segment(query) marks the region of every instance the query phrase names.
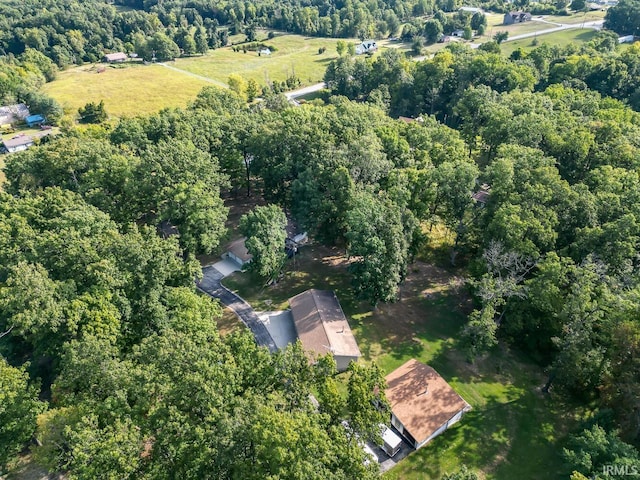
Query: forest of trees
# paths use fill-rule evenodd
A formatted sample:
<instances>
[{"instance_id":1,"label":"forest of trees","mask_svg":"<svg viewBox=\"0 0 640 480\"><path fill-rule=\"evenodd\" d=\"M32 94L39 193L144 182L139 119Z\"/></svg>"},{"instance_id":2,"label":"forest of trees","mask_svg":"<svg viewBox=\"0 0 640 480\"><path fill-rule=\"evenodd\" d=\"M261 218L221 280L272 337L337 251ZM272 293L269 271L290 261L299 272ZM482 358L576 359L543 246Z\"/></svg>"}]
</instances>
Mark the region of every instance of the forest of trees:
<instances>
[{"instance_id":1,"label":"forest of trees","mask_svg":"<svg viewBox=\"0 0 640 480\"><path fill-rule=\"evenodd\" d=\"M210 252L220 242L226 211L220 199L221 190L244 196L248 190L286 209L319 241L346 246L347 254L355 259L350 268L356 294L372 304L395 300L409 263L430 232L418 226L445 224L456 236L451 258L468 266L474 280L478 307L461 333L471 360L502 340L532 353L550 368L549 385L582 400L596 401L609 413L598 425L627 442L638 442L640 115L622 103L585 88L553 84L536 93L518 83L499 93L488 85L464 86L451 105L442 106L456 130L428 116L410 124L392 119L376 104L386 96L370 94L368 104L335 97L328 104L293 108L273 98L251 108L232 93L206 87L188 110L167 110L148 117L121 120L115 127L68 134L49 144L7 158L2 226L1 351L12 364L31 362L28 371L51 393L49 410L37 434L46 446L36 450L46 465L91 478L97 445L113 444L100 468L120 468L118 476L155 476L170 465L196 479L201 467L232 477L240 466L225 463L226 452L239 447L244 458L256 458L258 439L243 444L236 435L247 435L232 419L236 415L258 426L271 422L304 422L316 435L327 435L327 446L340 409L332 396L320 402L329 417L311 415L305 394L318 382L333 381L327 372L307 368L303 355L294 349L274 358L254 347L247 337L221 340L207 322L216 307L193 292L193 279L198 276L193 254ZM464 54L470 62L483 62L489 54L448 51L415 66L416 69L438 66L443 57ZM213 397L179 394L219 383L232 390ZM180 232L179 239L161 240L154 230L162 221L170 221ZM168 361L175 347L206 359L177 365ZM490 186L489 202L482 208L471 199L481 183ZM255 401L272 409L251 412L268 416L260 421L246 413ZM336 471L328 466L297 464L295 468L317 472ZM363 468L360 460L341 459L341 469ZM267 465L280 476L291 460ZM502 69L525 69L518 61L502 60ZM190 441L180 442L173 437L179 424ZM272 416L294 400L295 407L286 407L286 420ZM452 73L447 83L453 92L460 81ZM244 390L259 392L260 398L245 398ZM222 417L201 417L212 408ZM281 380L295 374L309 380ZM220 411L222 399L235 398ZM395 91L379 83L377 91Z\"/></svg>"},{"instance_id":2,"label":"forest of trees","mask_svg":"<svg viewBox=\"0 0 640 480\"><path fill-rule=\"evenodd\" d=\"M67 471L71 478L268 478L331 479L376 478L378 469L366 464L358 440L339 424L346 417L360 434L373 439L384 414L372 405L385 404L382 372L375 366L351 366L346 392L341 392L329 357L311 367L298 344L272 356L245 333L220 337L212 320L221 316L220 306L196 292L194 282L201 274L195 255L215 252L224 237L227 212L222 196L261 196L268 204L245 215L239 226L265 261L255 263L263 276L271 276L285 259L268 244L279 245L285 211L321 243L342 247L350 259L349 272L356 297L372 306L394 301L416 255L423 251L435 225L450 233L449 264L468 275L475 307L459 336L470 363L502 342L533 357L549 375L543 388L593 406L597 413L557 448L578 479L597 476L611 461L640 469L640 103L640 45L619 49L615 35L603 32L587 45L561 48L545 45L504 58L494 42L476 50L452 44L430 59L413 63L392 49L372 59L343 56L330 64L325 77L333 96L295 108L277 94L251 105L231 91L206 87L188 107L79 129L69 128L46 144L6 157L6 182L0 195L0 473L35 437L34 459L52 471ZM205 32L223 22L260 25L264 20L296 32L296 24L275 24L319 11L314 29L337 16L335 35L347 34L345 28L389 29L388 21L443 7L423 2L301 6L284 2L277 14L269 4L194 2L188 9L180 2L120 2L136 9L120 11L99 1L46 1L47 13L29 14L44 2L27 1L0 4L0 47L8 54L0 63L0 97L33 105L48 116L62 113L60 107L37 91L62 65L94 59L106 49L151 48L183 49L192 25ZM169 224L180 234L163 239L160 226ZM472 197L481 188L487 193L482 203ZM393 119L399 115L421 118L409 122ZM456 478L475 478L474 473L462 472ZM262 238L265 228L279 231Z\"/></svg>"}]
</instances>

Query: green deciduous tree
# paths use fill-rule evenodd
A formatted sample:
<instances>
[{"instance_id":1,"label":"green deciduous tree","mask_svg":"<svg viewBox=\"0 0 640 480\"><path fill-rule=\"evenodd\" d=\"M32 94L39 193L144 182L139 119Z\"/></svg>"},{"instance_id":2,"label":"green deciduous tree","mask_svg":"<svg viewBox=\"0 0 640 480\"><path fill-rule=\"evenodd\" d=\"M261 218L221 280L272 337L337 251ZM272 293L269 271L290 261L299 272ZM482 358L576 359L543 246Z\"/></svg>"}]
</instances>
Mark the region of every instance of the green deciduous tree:
<instances>
[{"instance_id":1,"label":"green deciduous tree","mask_svg":"<svg viewBox=\"0 0 640 480\"><path fill-rule=\"evenodd\" d=\"M104 104L103 99L99 103L91 102L87 103L84 107L80 107L78 110L79 118L80 123L101 123L105 121L108 117Z\"/></svg>"},{"instance_id":2,"label":"green deciduous tree","mask_svg":"<svg viewBox=\"0 0 640 480\"><path fill-rule=\"evenodd\" d=\"M563 449L563 455L568 471L575 471L591 478L602 474L604 478L609 478L617 480L622 480L627 477L629 472L640 470L640 456L634 447L621 441L614 432L607 432L597 424L588 429L584 429L580 434L572 436L567 447ZM619 468L610 471L604 470L607 466Z\"/></svg>"},{"instance_id":3,"label":"green deciduous tree","mask_svg":"<svg viewBox=\"0 0 640 480\"><path fill-rule=\"evenodd\" d=\"M37 415L45 409L46 404L38 400L38 385L31 382L24 368L17 368L10 366L4 358L0 356L0 472L4 472L8 462L22 450L35 432Z\"/></svg>"},{"instance_id":4,"label":"green deciduous tree","mask_svg":"<svg viewBox=\"0 0 640 480\"><path fill-rule=\"evenodd\" d=\"M348 385L347 405L350 415L351 426L366 438L377 443L381 440L380 424L385 424L389 417L389 406L384 393L386 382L382 372L376 364L366 367L352 362L348 370L350 374Z\"/></svg>"},{"instance_id":5,"label":"green deciduous tree","mask_svg":"<svg viewBox=\"0 0 640 480\"><path fill-rule=\"evenodd\" d=\"M612 30L621 35L631 35L640 36L640 1L636 0L621 0L618 4L607 10L605 18L605 28Z\"/></svg>"},{"instance_id":6,"label":"green deciduous tree","mask_svg":"<svg viewBox=\"0 0 640 480\"><path fill-rule=\"evenodd\" d=\"M227 82L231 91L238 95L241 99L247 100L247 83L241 75L235 74L231 74L228 78Z\"/></svg>"},{"instance_id":7,"label":"green deciduous tree","mask_svg":"<svg viewBox=\"0 0 640 480\"><path fill-rule=\"evenodd\" d=\"M203 55L207 53L209 48L208 40L206 30L202 27L198 27L195 32L194 36L195 46L195 51Z\"/></svg>"},{"instance_id":8,"label":"green deciduous tree","mask_svg":"<svg viewBox=\"0 0 640 480\"><path fill-rule=\"evenodd\" d=\"M246 242L247 251L253 256L250 268L263 278L272 279L276 277L283 267L286 257L284 251L286 232L287 219L281 208L275 205L259 206L252 211L240 218L240 231L247 237Z\"/></svg>"},{"instance_id":9,"label":"green deciduous tree","mask_svg":"<svg viewBox=\"0 0 640 480\"><path fill-rule=\"evenodd\" d=\"M354 259L349 269L353 276L353 285L357 295L375 305L380 301L386 302L394 301L397 297L399 283L404 279L408 258L408 245L407 234L404 230L400 211L384 197L380 198L368 192L362 191L355 195L352 206L346 217L348 247L347 254Z\"/></svg>"}]
</instances>

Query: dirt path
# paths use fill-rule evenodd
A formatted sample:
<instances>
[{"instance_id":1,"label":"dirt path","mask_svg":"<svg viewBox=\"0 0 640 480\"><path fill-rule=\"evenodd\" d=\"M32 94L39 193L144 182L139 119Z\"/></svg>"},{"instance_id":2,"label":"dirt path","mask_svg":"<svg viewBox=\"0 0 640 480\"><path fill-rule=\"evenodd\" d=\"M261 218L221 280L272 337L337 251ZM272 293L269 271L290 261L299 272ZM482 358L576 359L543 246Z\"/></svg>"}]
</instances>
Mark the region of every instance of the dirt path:
<instances>
[{"instance_id":1,"label":"dirt path","mask_svg":"<svg viewBox=\"0 0 640 480\"><path fill-rule=\"evenodd\" d=\"M228 88L228 85L222 82L200 75L172 66L162 62L157 64L174 71L185 74L198 79L211 83L222 88Z\"/></svg>"}]
</instances>

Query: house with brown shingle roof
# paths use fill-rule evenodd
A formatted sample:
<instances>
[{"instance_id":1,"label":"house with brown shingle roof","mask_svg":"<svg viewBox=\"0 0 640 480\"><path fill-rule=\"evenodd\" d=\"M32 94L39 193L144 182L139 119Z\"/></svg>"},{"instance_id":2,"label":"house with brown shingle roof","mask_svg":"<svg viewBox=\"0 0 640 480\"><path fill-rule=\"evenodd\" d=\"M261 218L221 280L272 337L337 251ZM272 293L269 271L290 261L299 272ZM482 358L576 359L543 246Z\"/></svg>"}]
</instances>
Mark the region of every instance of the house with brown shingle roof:
<instances>
[{"instance_id":1,"label":"house with brown shingle roof","mask_svg":"<svg viewBox=\"0 0 640 480\"><path fill-rule=\"evenodd\" d=\"M243 237L236 240L229 244L227 251L225 256L235 262L241 267L242 267L252 261L252 255L248 251L246 244L246 237Z\"/></svg>"},{"instance_id":2,"label":"house with brown shingle roof","mask_svg":"<svg viewBox=\"0 0 640 480\"><path fill-rule=\"evenodd\" d=\"M432 367L412 359L386 376L387 386L385 393L391 408L391 423L406 439L410 445L417 449L423 446L461 419L462 415L472 408Z\"/></svg>"},{"instance_id":3,"label":"house with brown shingle roof","mask_svg":"<svg viewBox=\"0 0 640 480\"><path fill-rule=\"evenodd\" d=\"M333 291L311 289L297 295L289 300L292 315L296 332L304 349L312 359L316 357L331 353L336 361L338 371L343 371L347 369L351 361L356 361L360 358L361 353L337 297Z\"/></svg>"}]
</instances>

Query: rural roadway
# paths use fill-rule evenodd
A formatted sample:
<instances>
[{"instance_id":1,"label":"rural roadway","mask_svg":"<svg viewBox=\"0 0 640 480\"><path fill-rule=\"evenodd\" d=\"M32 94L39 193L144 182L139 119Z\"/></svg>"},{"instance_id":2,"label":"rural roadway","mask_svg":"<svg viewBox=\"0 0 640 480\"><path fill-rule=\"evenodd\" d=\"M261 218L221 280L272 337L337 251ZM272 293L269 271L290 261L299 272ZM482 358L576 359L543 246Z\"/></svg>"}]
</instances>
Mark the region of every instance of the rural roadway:
<instances>
[{"instance_id":1,"label":"rural roadway","mask_svg":"<svg viewBox=\"0 0 640 480\"><path fill-rule=\"evenodd\" d=\"M506 42L535 37L565 30L579 28L589 28L597 30L601 30L604 22L602 19L598 21L587 22L572 24L555 24L559 26L539 31L527 33L508 37L505 41ZM553 24L552 22L541 21L544 23Z\"/></svg>"},{"instance_id":2,"label":"rural roadway","mask_svg":"<svg viewBox=\"0 0 640 480\"><path fill-rule=\"evenodd\" d=\"M157 64L167 68L174 71L185 74L192 77L211 83L222 88L228 88L228 85L222 82L200 75L169 65L163 62L158 62Z\"/></svg>"},{"instance_id":3,"label":"rural roadway","mask_svg":"<svg viewBox=\"0 0 640 480\"><path fill-rule=\"evenodd\" d=\"M547 29L508 37L505 42L515 41L517 40L540 36L561 31L578 28L588 28L598 30L602 29L604 21L602 20L572 24L560 24L547 21L543 19L534 19L533 21L544 23L557 26ZM284 93L291 104L296 105L300 105L296 98L325 89L327 85L323 82ZM159 65L167 68L216 85L223 88L228 88L228 85L222 82L175 67L160 61ZM413 61L419 61L426 60L427 56L413 57ZM473 48L477 48L480 44L473 44Z\"/></svg>"},{"instance_id":4,"label":"rural roadway","mask_svg":"<svg viewBox=\"0 0 640 480\"><path fill-rule=\"evenodd\" d=\"M285 96L290 100L312 93L319 91L327 87L324 81L316 84L294 90L293 91L285 92Z\"/></svg>"},{"instance_id":5,"label":"rural roadway","mask_svg":"<svg viewBox=\"0 0 640 480\"><path fill-rule=\"evenodd\" d=\"M273 339L263 323L260 320L250 305L240 297L229 290L220 283L224 275L212 266L207 266L203 268L203 277L197 284L198 288L212 297L218 299L224 305L230 308L243 322L253 333L255 340L258 345L267 347L272 353L277 351L277 347Z\"/></svg>"}]
</instances>

